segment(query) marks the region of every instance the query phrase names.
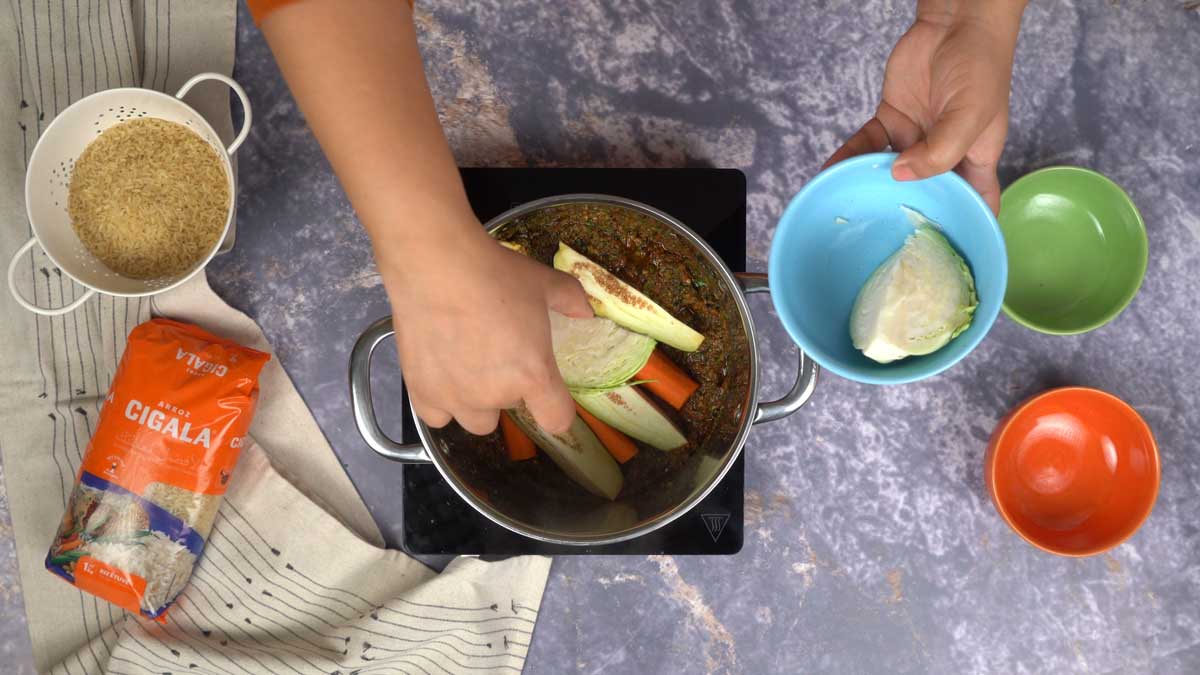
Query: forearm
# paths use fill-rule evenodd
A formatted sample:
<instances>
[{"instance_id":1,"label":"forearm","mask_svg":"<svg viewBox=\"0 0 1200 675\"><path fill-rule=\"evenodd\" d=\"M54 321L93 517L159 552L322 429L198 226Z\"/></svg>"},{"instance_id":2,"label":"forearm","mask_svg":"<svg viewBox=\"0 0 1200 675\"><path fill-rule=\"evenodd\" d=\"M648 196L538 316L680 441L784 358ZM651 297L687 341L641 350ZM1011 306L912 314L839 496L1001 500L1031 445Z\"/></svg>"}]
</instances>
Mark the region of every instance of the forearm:
<instances>
[{"instance_id":1,"label":"forearm","mask_svg":"<svg viewBox=\"0 0 1200 675\"><path fill-rule=\"evenodd\" d=\"M305 0L273 12L262 22L262 29L288 84L382 258L406 250L435 249L459 237L477 235L455 163L443 134L425 78L408 4L399 0Z\"/></svg>"}]
</instances>

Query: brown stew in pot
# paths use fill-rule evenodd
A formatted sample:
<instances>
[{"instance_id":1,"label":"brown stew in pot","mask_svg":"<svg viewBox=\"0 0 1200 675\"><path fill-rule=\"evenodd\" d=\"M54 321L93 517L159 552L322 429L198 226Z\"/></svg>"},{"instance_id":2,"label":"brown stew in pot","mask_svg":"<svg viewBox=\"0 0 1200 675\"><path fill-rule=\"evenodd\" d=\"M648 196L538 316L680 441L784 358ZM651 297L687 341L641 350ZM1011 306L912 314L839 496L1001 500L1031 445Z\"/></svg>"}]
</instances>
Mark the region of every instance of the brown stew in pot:
<instances>
[{"instance_id":1,"label":"brown stew in pot","mask_svg":"<svg viewBox=\"0 0 1200 675\"><path fill-rule=\"evenodd\" d=\"M612 204L584 203L548 207L514 219L495 233L496 238L522 245L533 258L549 266L561 240L656 301L672 315L706 336L699 350L688 354L660 343L658 348L701 385L679 412L662 402L660 409L675 420L689 441L687 447L664 452L638 442L639 454L621 466L625 481L619 500L659 488L692 459L698 448L724 437L732 438L740 422L740 411L731 409L729 392L745 389L748 364L745 347L730 342L747 340L729 291L691 244L648 215ZM455 471L486 501L490 488L517 478L524 485L536 484L547 487L547 497L561 496L563 484L581 499L597 499L565 476L551 460L540 453L533 461L509 462L499 432L480 439L452 425L443 432L451 435L449 448L471 447L469 461L453 461Z\"/></svg>"}]
</instances>

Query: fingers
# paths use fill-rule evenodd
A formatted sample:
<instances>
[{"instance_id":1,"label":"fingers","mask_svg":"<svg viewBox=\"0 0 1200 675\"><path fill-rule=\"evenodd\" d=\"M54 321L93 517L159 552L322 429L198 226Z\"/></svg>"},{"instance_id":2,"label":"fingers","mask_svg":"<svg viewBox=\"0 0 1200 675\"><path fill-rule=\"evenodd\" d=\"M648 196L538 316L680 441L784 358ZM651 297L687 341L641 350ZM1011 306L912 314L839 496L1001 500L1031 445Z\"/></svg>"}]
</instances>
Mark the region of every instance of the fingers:
<instances>
[{"instance_id":1,"label":"fingers","mask_svg":"<svg viewBox=\"0 0 1200 675\"><path fill-rule=\"evenodd\" d=\"M875 117L870 120L845 142L826 162L822 167L822 170L851 157L863 154L884 151L890 144L887 130L879 118Z\"/></svg>"},{"instance_id":2,"label":"fingers","mask_svg":"<svg viewBox=\"0 0 1200 675\"><path fill-rule=\"evenodd\" d=\"M965 159L956 171L976 190L992 210L995 215L999 215L1001 191L995 164L986 165Z\"/></svg>"},{"instance_id":3,"label":"fingers","mask_svg":"<svg viewBox=\"0 0 1200 675\"><path fill-rule=\"evenodd\" d=\"M469 410L456 413L455 418L463 429L475 435L486 435L492 432L497 428L499 416L499 410Z\"/></svg>"},{"instance_id":4,"label":"fingers","mask_svg":"<svg viewBox=\"0 0 1200 675\"><path fill-rule=\"evenodd\" d=\"M593 314L587 295L577 279L563 272L556 270L547 270L548 274L545 289L545 298L548 308L565 316L577 318L591 318Z\"/></svg>"},{"instance_id":5,"label":"fingers","mask_svg":"<svg viewBox=\"0 0 1200 675\"><path fill-rule=\"evenodd\" d=\"M465 430L475 435L487 435L497 428L500 410L518 407L523 401L539 426L554 434L563 433L569 429L576 416L574 403L558 371L552 355L548 354L544 363L535 365L518 379L521 383L496 396L488 394L471 398L436 398L428 399L414 393L415 382L410 384L410 396L414 412L430 428L442 428L454 420Z\"/></svg>"},{"instance_id":6,"label":"fingers","mask_svg":"<svg viewBox=\"0 0 1200 675\"><path fill-rule=\"evenodd\" d=\"M886 132L892 148L897 152L903 152L919 141L923 137L923 132L920 126L905 114L895 107L885 101L880 104L875 116L882 124Z\"/></svg>"},{"instance_id":7,"label":"fingers","mask_svg":"<svg viewBox=\"0 0 1200 675\"><path fill-rule=\"evenodd\" d=\"M565 433L570 427L576 414L573 400L560 380L558 389L542 391L531 394L526 404L539 426L554 434ZM466 409L458 410L452 413L433 407L422 405L414 398L413 408L419 418L430 428L443 428L453 419L465 430L472 434L482 436L492 433L498 426L500 409L490 409L486 410Z\"/></svg>"},{"instance_id":8,"label":"fingers","mask_svg":"<svg viewBox=\"0 0 1200 675\"><path fill-rule=\"evenodd\" d=\"M445 426L454 418L450 413L435 406L430 405L418 398L414 396L410 393L410 400L415 414L428 426L434 428L440 428Z\"/></svg>"},{"instance_id":9,"label":"fingers","mask_svg":"<svg viewBox=\"0 0 1200 675\"><path fill-rule=\"evenodd\" d=\"M1003 149L1008 127L1007 110L1003 110L988 125L957 169L960 175L977 190L995 214L999 216L1001 197L1001 188L997 174L997 169Z\"/></svg>"},{"instance_id":10,"label":"fingers","mask_svg":"<svg viewBox=\"0 0 1200 675\"><path fill-rule=\"evenodd\" d=\"M574 403L556 367L551 367L546 376L543 385L532 389L525 397L525 403L538 425L550 433L559 434L566 432L570 427L576 416Z\"/></svg>"},{"instance_id":11,"label":"fingers","mask_svg":"<svg viewBox=\"0 0 1200 675\"><path fill-rule=\"evenodd\" d=\"M452 412L426 402L410 394L414 411L418 417L428 426L432 428L443 428L453 419L465 430L475 435L487 435L497 428L500 409L476 409L462 408L456 409Z\"/></svg>"},{"instance_id":12,"label":"fingers","mask_svg":"<svg viewBox=\"0 0 1200 675\"><path fill-rule=\"evenodd\" d=\"M897 180L911 180L931 177L954 169L962 160L983 131L987 123L976 110L970 107L963 106L948 110L937 120L924 139L915 143L901 154L892 167L893 177Z\"/></svg>"},{"instance_id":13,"label":"fingers","mask_svg":"<svg viewBox=\"0 0 1200 675\"><path fill-rule=\"evenodd\" d=\"M920 126L899 110L885 101L880 104L875 116L861 128L823 165L822 169L854 156L887 150L889 146L898 152L903 152L920 140L922 133Z\"/></svg>"}]
</instances>

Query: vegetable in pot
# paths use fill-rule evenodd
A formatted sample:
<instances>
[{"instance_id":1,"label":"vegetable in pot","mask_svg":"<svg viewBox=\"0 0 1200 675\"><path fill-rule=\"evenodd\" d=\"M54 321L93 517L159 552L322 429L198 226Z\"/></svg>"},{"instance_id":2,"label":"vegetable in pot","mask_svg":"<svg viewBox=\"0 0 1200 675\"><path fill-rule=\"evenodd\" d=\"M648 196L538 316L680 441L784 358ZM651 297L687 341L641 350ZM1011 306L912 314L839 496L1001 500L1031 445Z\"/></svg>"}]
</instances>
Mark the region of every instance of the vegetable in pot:
<instances>
[{"instance_id":1,"label":"vegetable in pot","mask_svg":"<svg viewBox=\"0 0 1200 675\"><path fill-rule=\"evenodd\" d=\"M629 436L661 450L674 450L687 444L686 438L671 420L643 393L633 386L625 386L606 391L573 391L572 395L578 404L600 420Z\"/></svg>"},{"instance_id":2,"label":"vegetable in pot","mask_svg":"<svg viewBox=\"0 0 1200 675\"><path fill-rule=\"evenodd\" d=\"M607 450L583 420L576 416L570 428L566 433L555 435L543 430L536 422L529 411L523 406L506 411L521 430L569 477L593 494L612 500L619 494L623 485L623 477L619 467Z\"/></svg>"},{"instance_id":3,"label":"vegetable in pot","mask_svg":"<svg viewBox=\"0 0 1200 675\"><path fill-rule=\"evenodd\" d=\"M602 267L560 241L558 250L554 257L554 267L577 278L587 294L596 314L610 319L629 330L649 336L659 341L686 352L695 352L704 340L704 336L674 317L655 302Z\"/></svg>"},{"instance_id":4,"label":"vegetable in pot","mask_svg":"<svg viewBox=\"0 0 1200 675\"><path fill-rule=\"evenodd\" d=\"M635 377L643 382L646 389L677 410L681 410L693 393L699 388L699 384L694 380L660 350L656 349L641 370L636 373Z\"/></svg>"},{"instance_id":5,"label":"vegetable in pot","mask_svg":"<svg viewBox=\"0 0 1200 675\"><path fill-rule=\"evenodd\" d=\"M917 228L903 245L873 272L861 289L852 309L850 331L854 346L875 362L888 363L914 355L929 354L941 348L968 328L978 303L973 278L967 265L933 223L914 211L908 211Z\"/></svg>"},{"instance_id":6,"label":"vegetable in pot","mask_svg":"<svg viewBox=\"0 0 1200 675\"><path fill-rule=\"evenodd\" d=\"M499 422L503 439L510 461L521 461L531 459L536 456L536 449L532 440L520 429L507 412L501 411Z\"/></svg>"},{"instance_id":7,"label":"vegetable in pot","mask_svg":"<svg viewBox=\"0 0 1200 675\"><path fill-rule=\"evenodd\" d=\"M606 318L596 317L587 319L566 317L552 311L550 317L552 347L556 363L566 385L576 389L604 389L624 384L647 364L656 345L652 338L629 331Z\"/></svg>"},{"instance_id":8,"label":"vegetable in pot","mask_svg":"<svg viewBox=\"0 0 1200 675\"><path fill-rule=\"evenodd\" d=\"M597 418L577 403L576 404L577 413L591 429L609 452L619 463L623 464L637 455L638 451L636 444L625 435Z\"/></svg>"}]
</instances>

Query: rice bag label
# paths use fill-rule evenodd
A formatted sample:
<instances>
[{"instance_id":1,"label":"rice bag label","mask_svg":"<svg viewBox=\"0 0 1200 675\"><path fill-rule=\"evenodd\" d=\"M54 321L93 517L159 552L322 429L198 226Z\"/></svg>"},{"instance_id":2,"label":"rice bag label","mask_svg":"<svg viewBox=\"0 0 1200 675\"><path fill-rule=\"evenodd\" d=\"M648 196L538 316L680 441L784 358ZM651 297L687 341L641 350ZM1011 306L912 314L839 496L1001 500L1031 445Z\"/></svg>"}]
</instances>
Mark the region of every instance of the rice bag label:
<instances>
[{"instance_id":1,"label":"rice bag label","mask_svg":"<svg viewBox=\"0 0 1200 675\"><path fill-rule=\"evenodd\" d=\"M101 410L95 432L90 441L68 507L46 559L46 568L84 591L161 622L167 609L185 586L212 527L238 457L257 400L259 372L270 356L212 335L196 327L164 319L153 319L134 328Z\"/></svg>"},{"instance_id":2,"label":"rice bag label","mask_svg":"<svg viewBox=\"0 0 1200 675\"><path fill-rule=\"evenodd\" d=\"M257 396L257 375L269 356L207 334L194 327L164 319L154 319L135 328L101 411L99 421L82 468L141 495L150 482L165 483L198 493L223 495L250 423Z\"/></svg>"},{"instance_id":3,"label":"rice bag label","mask_svg":"<svg viewBox=\"0 0 1200 675\"><path fill-rule=\"evenodd\" d=\"M102 597L113 598L112 602L119 605L138 604L146 589L146 580L140 576L128 573L91 556L81 556L75 566L75 585L82 591Z\"/></svg>"}]
</instances>

